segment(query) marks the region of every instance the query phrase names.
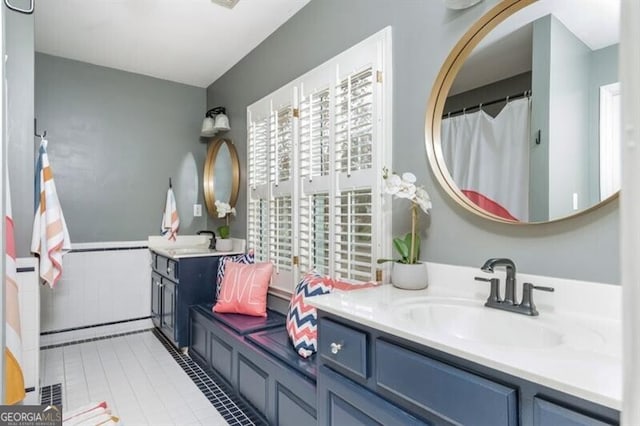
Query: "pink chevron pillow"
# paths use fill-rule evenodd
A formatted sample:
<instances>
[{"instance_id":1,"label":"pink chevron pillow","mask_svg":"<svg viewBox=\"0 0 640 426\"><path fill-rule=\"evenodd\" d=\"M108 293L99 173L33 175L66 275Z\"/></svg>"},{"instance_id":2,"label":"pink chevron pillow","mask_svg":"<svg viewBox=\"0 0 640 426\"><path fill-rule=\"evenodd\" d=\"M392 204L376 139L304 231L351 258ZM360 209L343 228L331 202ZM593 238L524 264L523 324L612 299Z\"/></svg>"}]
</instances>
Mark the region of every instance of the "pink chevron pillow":
<instances>
[{"instance_id":1,"label":"pink chevron pillow","mask_svg":"<svg viewBox=\"0 0 640 426\"><path fill-rule=\"evenodd\" d=\"M227 262L224 276L221 285L220 295L216 303L213 308L213 312L224 313L235 313L256 316L266 317L267 292L271 277L273 268L272 264L268 262L251 264L242 264L234 262Z\"/></svg>"},{"instance_id":2,"label":"pink chevron pillow","mask_svg":"<svg viewBox=\"0 0 640 426\"><path fill-rule=\"evenodd\" d=\"M330 293L335 290L346 291L371 287L376 285L376 283L347 283L335 280L313 270L306 274L296 287L291 299L287 315L286 326L289 337L295 349L301 357L306 358L312 355L317 351L317 314L316 309L306 303L306 299L313 296Z\"/></svg>"},{"instance_id":3,"label":"pink chevron pillow","mask_svg":"<svg viewBox=\"0 0 640 426\"><path fill-rule=\"evenodd\" d=\"M305 303L307 298L317 295L326 294L332 291L332 281L330 277L321 274L314 270L306 274L298 284L295 289L291 299L287 315L286 326L289 337L298 354L303 358L307 358L317 351L317 313L315 308Z\"/></svg>"}]
</instances>

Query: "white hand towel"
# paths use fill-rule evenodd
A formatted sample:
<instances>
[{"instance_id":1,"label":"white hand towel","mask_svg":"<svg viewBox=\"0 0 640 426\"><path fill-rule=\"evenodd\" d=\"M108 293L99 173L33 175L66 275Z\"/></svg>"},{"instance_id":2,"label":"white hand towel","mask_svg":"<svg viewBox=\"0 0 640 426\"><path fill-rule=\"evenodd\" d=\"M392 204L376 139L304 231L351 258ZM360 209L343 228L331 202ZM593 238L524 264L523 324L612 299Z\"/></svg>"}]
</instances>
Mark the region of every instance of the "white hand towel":
<instances>
[{"instance_id":1,"label":"white hand towel","mask_svg":"<svg viewBox=\"0 0 640 426\"><path fill-rule=\"evenodd\" d=\"M175 198L172 188L170 187L167 192L167 196L165 205L165 209L163 215L162 226L163 230L162 235L167 237L167 239L175 241L179 227L180 221L177 210Z\"/></svg>"},{"instance_id":2,"label":"white hand towel","mask_svg":"<svg viewBox=\"0 0 640 426\"><path fill-rule=\"evenodd\" d=\"M34 219L31 248L31 252L39 255L40 277L53 288L61 276L63 268L62 263L63 255L71 249L71 243L60 203L57 194L52 172L46 150L48 140L42 139L40 146L36 174L36 178L39 182L40 192Z\"/></svg>"}]
</instances>

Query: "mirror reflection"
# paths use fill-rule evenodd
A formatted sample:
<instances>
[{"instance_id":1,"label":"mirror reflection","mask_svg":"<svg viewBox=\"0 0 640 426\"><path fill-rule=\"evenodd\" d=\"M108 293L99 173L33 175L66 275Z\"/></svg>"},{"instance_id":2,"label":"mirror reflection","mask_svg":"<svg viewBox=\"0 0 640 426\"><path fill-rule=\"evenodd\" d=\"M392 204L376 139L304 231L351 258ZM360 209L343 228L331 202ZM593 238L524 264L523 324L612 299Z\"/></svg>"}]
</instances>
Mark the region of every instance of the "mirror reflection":
<instances>
[{"instance_id":1,"label":"mirror reflection","mask_svg":"<svg viewBox=\"0 0 640 426\"><path fill-rule=\"evenodd\" d=\"M619 89L618 76L619 0L539 0L513 14L495 27L472 51L453 80L442 113L440 142L445 180L477 208L497 220L519 222L545 222L570 216L590 208L615 195L620 187Z\"/></svg>"},{"instance_id":2,"label":"mirror reflection","mask_svg":"<svg viewBox=\"0 0 640 426\"><path fill-rule=\"evenodd\" d=\"M222 201L229 204L231 207L235 207L238 195L239 187L239 158L236 150L231 140L227 139L217 139L210 143L208 148L204 171L204 182L203 186L205 198L205 203L208 211L213 217L217 217L217 213L215 205L216 200Z\"/></svg>"}]
</instances>

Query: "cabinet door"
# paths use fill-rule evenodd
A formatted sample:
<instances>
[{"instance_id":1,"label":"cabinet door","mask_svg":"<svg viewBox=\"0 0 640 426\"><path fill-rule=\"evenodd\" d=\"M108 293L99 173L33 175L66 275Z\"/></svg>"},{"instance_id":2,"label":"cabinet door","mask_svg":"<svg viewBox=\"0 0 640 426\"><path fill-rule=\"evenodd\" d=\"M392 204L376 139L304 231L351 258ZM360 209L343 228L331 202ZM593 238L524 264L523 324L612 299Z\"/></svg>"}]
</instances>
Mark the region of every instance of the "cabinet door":
<instances>
[{"instance_id":1,"label":"cabinet door","mask_svg":"<svg viewBox=\"0 0 640 426\"><path fill-rule=\"evenodd\" d=\"M338 374L323 365L319 370L317 383L318 399L318 408L317 413L319 425L343 426L348 425L352 426L361 425L427 425L428 423L414 417L393 404L383 399L361 386L343 376Z\"/></svg>"},{"instance_id":2,"label":"cabinet door","mask_svg":"<svg viewBox=\"0 0 640 426\"><path fill-rule=\"evenodd\" d=\"M616 424L612 422L605 422L586 415L555 404L545 400L536 397L534 400L534 426L604 426Z\"/></svg>"},{"instance_id":3,"label":"cabinet door","mask_svg":"<svg viewBox=\"0 0 640 426\"><path fill-rule=\"evenodd\" d=\"M175 328L176 285L172 282L163 278L162 295L162 311L161 328L175 340L174 332Z\"/></svg>"},{"instance_id":4,"label":"cabinet door","mask_svg":"<svg viewBox=\"0 0 640 426\"><path fill-rule=\"evenodd\" d=\"M153 323L157 327L161 327L161 276L154 272L151 277L151 315Z\"/></svg>"}]
</instances>

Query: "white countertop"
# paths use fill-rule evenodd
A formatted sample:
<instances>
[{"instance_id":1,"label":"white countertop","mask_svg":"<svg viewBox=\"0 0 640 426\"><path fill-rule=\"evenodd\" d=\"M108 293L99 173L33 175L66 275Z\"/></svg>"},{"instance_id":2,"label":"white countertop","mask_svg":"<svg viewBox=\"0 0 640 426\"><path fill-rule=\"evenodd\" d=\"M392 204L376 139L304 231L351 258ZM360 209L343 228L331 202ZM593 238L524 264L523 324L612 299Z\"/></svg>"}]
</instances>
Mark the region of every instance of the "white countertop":
<instances>
[{"instance_id":1,"label":"white countertop","mask_svg":"<svg viewBox=\"0 0 640 426\"><path fill-rule=\"evenodd\" d=\"M151 250L157 253L174 259L189 258L200 257L215 256L219 256L234 255L242 253L241 251L237 251L233 250L229 251L219 251L203 247L204 248L194 248L194 251L185 252L182 248L170 248L154 247L150 247Z\"/></svg>"},{"instance_id":2,"label":"white countertop","mask_svg":"<svg viewBox=\"0 0 640 426\"><path fill-rule=\"evenodd\" d=\"M229 251L220 251L208 248L210 240L210 235L178 235L175 241L159 236L149 236L148 241L148 245L149 249L162 255L175 259L197 257L217 256L234 255L243 253L245 242L241 239L233 239L233 248Z\"/></svg>"},{"instance_id":3,"label":"white countertop","mask_svg":"<svg viewBox=\"0 0 640 426\"><path fill-rule=\"evenodd\" d=\"M488 286L473 280L474 276L492 276L473 268L428 263L429 285L428 289L416 291L398 289L390 285L349 292L338 292L309 299L309 303L321 310L426 346L617 410L622 408L622 358L621 291L620 286L518 274L517 294L521 295L521 284L525 281L556 288L554 293L533 292L540 316L533 317L482 307L489 292ZM480 315L504 316L507 327L516 327L526 321L564 333L561 343L548 347L527 347L527 334L522 335L523 345L504 345L457 337L425 321L419 324L399 315L399 308L420 300L436 302L441 301L455 301L476 309L481 308ZM504 283L504 273L498 270L496 274Z\"/></svg>"}]
</instances>

